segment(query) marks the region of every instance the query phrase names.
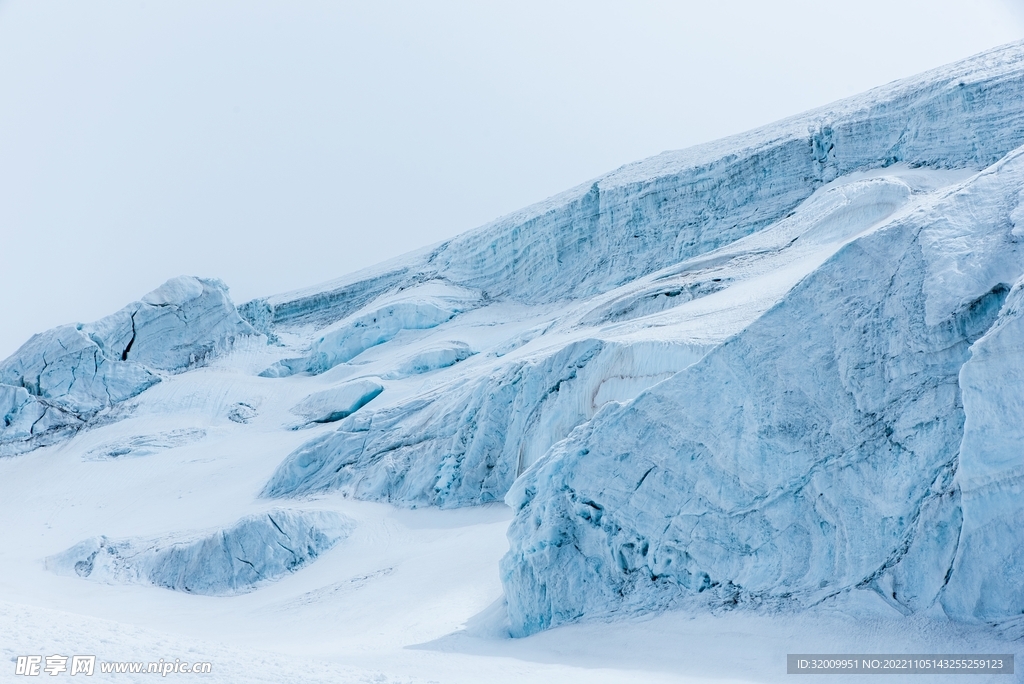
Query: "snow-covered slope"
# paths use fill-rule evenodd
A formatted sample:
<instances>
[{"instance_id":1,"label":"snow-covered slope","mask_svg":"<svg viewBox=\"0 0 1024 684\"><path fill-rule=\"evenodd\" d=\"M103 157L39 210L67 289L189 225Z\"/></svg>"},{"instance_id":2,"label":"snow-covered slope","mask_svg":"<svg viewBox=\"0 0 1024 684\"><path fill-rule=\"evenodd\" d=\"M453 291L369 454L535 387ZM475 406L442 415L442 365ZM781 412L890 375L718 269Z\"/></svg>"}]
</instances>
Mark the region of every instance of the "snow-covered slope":
<instances>
[{"instance_id":1,"label":"snow-covered slope","mask_svg":"<svg viewBox=\"0 0 1024 684\"><path fill-rule=\"evenodd\" d=\"M459 616L425 603L417 621L405 644L433 642L468 620L476 639L528 634L581 619L680 608L695 616L739 608L772 616L852 610L958 626L996 626L999 638L1023 635L1021 455L1024 250L1024 44L1015 44L740 136L638 162L457 238L330 284L234 306L219 281L179 277L106 319L38 334L0 367L0 505L14 524L0 553L1 600L35 594L41 585L90 614L126 620L115 599L130 592L178 615L219 600L221 630L271 624L288 610L329 632L332 609L368 630L355 614L398 586L450 604ZM468 556L427 562L411 531L399 533L390 507L469 511L409 511L401 527L450 514L454 531L429 537ZM415 581L411 568L427 568L432 580Z\"/></svg>"}]
</instances>

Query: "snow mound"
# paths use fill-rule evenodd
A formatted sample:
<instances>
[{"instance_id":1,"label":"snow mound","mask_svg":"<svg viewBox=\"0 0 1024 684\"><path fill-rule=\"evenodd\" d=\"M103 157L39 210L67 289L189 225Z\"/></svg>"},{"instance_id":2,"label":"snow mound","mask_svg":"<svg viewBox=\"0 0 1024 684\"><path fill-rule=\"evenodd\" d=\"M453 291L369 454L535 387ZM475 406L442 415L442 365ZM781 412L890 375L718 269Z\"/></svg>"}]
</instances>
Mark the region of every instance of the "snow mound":
<instances>
[{"instance_id":1,"label":"snow mound","mask_svg":"<svg viewBox=\"0 0 1024 684\"><path fill-rule=\"evenodd\" d=\"M350 534L353 523L343 515L328 511L296 511L279 509L244 518L230 528L205 536L182 540L160 539L151 540L133 539L113 540L103 537L86 540L62 553L46 558L46 568L57 574L80 577L106 583L142 583L189 593L208 595L231 595L252 591L262 584L297 571Z\"/></svg>"},{"instance_id":2,"label":"snow mound","mask_svg":"<svg viewBox=\"0 0 1024 684\"><path fill-rule=\"evenodd\" d=\"M325 423L338 421L354 413L379 395L384 389L383 385L372 379L360 379L326 390L314 393L292 408L291 412L304 418L307 422L318 423Z\"/></svg>"},{"instance_id":3,"label":"snow mound","mask_svg":"<svg viewBox=\"0 0 1024 684\"><path fill-rule=\"evenodd\" d=\"M0 455L23 452L72 434L99 413L133 397L160 381L159 371L176 373L201 364L232 345L241 336L256 334L238 315L222 282L182 276L172 280L117 313L90 324L65 325L34 336L13 355L0 364L0 409L5 417L0 429Z\"/></svg>"}]
</instances>

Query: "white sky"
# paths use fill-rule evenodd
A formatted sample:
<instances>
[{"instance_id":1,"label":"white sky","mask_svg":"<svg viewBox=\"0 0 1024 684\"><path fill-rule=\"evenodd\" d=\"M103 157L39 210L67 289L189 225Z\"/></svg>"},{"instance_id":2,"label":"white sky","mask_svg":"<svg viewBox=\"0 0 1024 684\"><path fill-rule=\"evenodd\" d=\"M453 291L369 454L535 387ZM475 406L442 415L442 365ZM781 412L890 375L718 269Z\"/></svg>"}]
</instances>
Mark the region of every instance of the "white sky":
<instances>
[{"instance_id":1,"label":"white sky","mask_svg":"<svg viewBox=\"0 0 1024 684\"><path fill-rule=\"evenodd\" d=\"M33 333L64 322L93 320L114 311L178 273L221 277L237 302L319 282L446 238L637 159L735 133L1024 37L1023 0L936 0L629 2L365 2L223 0L107 1L0 0L0 359L11 353Z\"/></svg>"}]
</instances>

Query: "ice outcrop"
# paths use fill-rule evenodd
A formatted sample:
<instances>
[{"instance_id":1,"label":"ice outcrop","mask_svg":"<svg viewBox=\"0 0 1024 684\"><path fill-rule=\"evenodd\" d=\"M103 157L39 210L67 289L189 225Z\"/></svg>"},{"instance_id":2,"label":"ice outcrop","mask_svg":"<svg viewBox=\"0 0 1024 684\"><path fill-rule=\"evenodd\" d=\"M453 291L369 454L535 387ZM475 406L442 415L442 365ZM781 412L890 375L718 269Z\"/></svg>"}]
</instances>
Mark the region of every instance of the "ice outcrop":
<instances>
[{"instance_id":1,"label":"ice outcrop","mask_svg":"<svg viewBox=\"0 0 1024 684\"><path fill-rule=\"evenodd\" d=\"M384 376L389 379L403 378L412 375L417 375L452 366L471 357L475 353L467 343L456 341L446 343L419 350L399 363L396 369Z\"/></svg>"},{"instance_id":2,"label":"ice outcrop","mask_svg":"<svg viewBox=\"0 0 1024 684\"><path fill-rule=\"evenodd\" d=\"M426 299L391 303L354 317L318 339L306 357L282 360L261 374L266 377L284 377L300 372L320 374L342 363L348 362L369 348L388 342L404 330L420 330L433 328L451 319L459 312L458 308L447 302Z\"/></svg>"},{"instance_id":3,"label":"ice outcrop","mask_svg":"<svg viewBox=\"0 0 1024 684\"><path fill-rule=\"evenodd\" d=\"M915 203L924 202L935 193L931 183L945 174L931 172L927 183L903 167L896 176L842 179L819 191L787 217L759 233L584 302L557 320L529 328L496 345L488 356L505 359L489 368L457 373L428 391L339 426L340 434L323 436L304 446L279 470L267 491L275 496L337 488L362 498L381 498L408 505L462 505L500 499L515 476L609 401L625 401L697 360L704 352L756 319L803 277L846 242ZM414 344L413 360L433 352ZM522 350L532 343L541 347L537 354ZM385 377L400 378L409 374L392 372Z\"/></svg>"},{"instance_id":4,"label":"ice outcrop","mask_svg":"<svg viewBox=\"0 0 1024 684\"><path fill-rule=\"evenodd\" d=\"M338 421L351 415L378 396L385 388L375 379L365 378L346 383L334 388L314 393L292 408L291 412L304 418L307 422L324 423Z\"/></svg>"},{"instance_id":5,"label":"ice outcrop","mask_svg":"<svg viewBox=\"0 0 1024 684\"><path fill-rule=\"evenodd\" d=\"M339 489L359 498L386 500L405 505L463 506L500 500L518 474L578 425L590 419L605 403L628 400L644 389L699 359L704 348L659 342L624 345L586 339L535 357L513 360L486 376L450 385L376 411L362 411L342 421L336 432L317 437L293 452L277 470L263 492L266 496L279 497Z\"/></svg>"},{"instance_id":6,"label":"ice outcrop","mask_svg":"<svg viewBox=\"0 0 1024 684\"><path fill-rule=\"evenodd\" d=\"M1020 466L1020 452L989 444L1000 456L971 454L958 377L977 378L1001 330L1013 329L1013 301L989 336L978 341L995 323L1011 286L1024 270L1024 252L1012 232L1008 212L1024 183L1024 159L1019 150L927 208L899 217L846 245L758 320L687 369L647 391L627 405L606 410L558 445L515 483L506 501L516 509L502 570L512 627L517 635L620 608L656 609L677 603L706 606L796 607L810 605L856 587L875 591L898 610L910 613L941 603L951 614L995 621L1021 614L1024 596L1012 582L986 579L997 561L981 549L999 537L1013 548L1002 560L1018 560L1021 546L1010 530L1019 514L1008 496L997 506L962 488L958 457L975 479L991 469L1004 476L985 496L1008 495L1007 462ZM998 415L999 411L974 399L975 415ZM965 366L977 341L978 366Z\"/></svg>"},{"instance_id":7,"label":"ice outcrop","mask_svg":"<svg viewBox=\"0 0 1024 684\"><path fill-rule=\"evenodd\" d=\"M159 372L178 372L200 364L241 337L256 332L239 317L222 282L183 276L173 279L117 313L90 324L65 325L34 336L13 355L0 364L0 410L5 418L0 428L0 455L21 452L72 433L100 412L135 396L161 380Z\"/></svg>"},{"instance_id":8,"label":"ice outcrop","mask_svg":"<svg viewBox=\"0 0 1024 684\"><path fill-rule=\"evenodd\" d=\"M263 584L298 570L348 536L353 526L352 521L343 515L329 511L298 511L278 509L264 514L245 517L230 528L190 539L131 539L113 540L103 537L86 540L61 553L46 559L46 568L58 574L76 576L106 583L143 583L190 593L209 595L228 595L248 592Z\"/></svg>"},{"instance_id":9,"label":"ice outcrop","mask_svg":"<svg viewBox=\"0 0 1024 684\"><path fill-rule=\"evenodd\" d=\"M505 498L516 510L501 571L514 633L526 634L585 616L686 605L700 609L744 606L766 610L806 607L852 591L870 592L903 614L944 609L950 617L1021 629L1022 595L1012 580L992 580L998 566L1018 568L1022 546L1011 531L1021 522L1015 428L1004 426L1018 408L1015 352L1023 258L1021 248L1024 123L1024 46L1017 44L729 139L633 164L463 236L322 290L336 314L346 287L365 303L284 372L318 372L367 350L350 324L403 288L434 280L479 292L480 307L532 306L545 312L479 356L429 379L423 389L361 411L289 454L263 490L275 498L329 491L405 505L464 506ZM266 300L261 320L270 330L286 321L276 314L305 308L314 298L310 291ZM998 373L1001 383L991 398L984 390ZM1004 443L987 439L995 430L1009 436ZM394 357L408 358L396 335ZM1003 550L984 551L1001 538Z\"/></svg>"}]
</instances>

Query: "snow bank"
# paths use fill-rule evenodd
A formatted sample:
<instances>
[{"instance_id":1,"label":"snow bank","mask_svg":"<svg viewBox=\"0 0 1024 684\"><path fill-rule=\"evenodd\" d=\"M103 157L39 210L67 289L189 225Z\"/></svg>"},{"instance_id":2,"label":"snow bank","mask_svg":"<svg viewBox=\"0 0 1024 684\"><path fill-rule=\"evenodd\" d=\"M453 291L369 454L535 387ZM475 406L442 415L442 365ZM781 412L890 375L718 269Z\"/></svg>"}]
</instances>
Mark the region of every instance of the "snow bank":
<instances>
[{"instance_id":1,"label":"snow bank","mask_svg":"<svg viewBox=\"0 0 1024 684\"><path fill-rule=\"evenodd\" d=\"M244 518L232 527L207 536L184 540L157 539L153 540L130 539L116 540L100 537L83 541L65 552L46 558L46 568L58 574L81 577L106 583L144 583L184 592L208 595L227 595L247 592L301 568L350 534L353 523L343 515L328 511L294 511L281 509Z\"/></svg>"},{"instance_id":2,"label":"snow bank","mask_svg":"<svg viewBox=\"0 0 1024 684\"><path fill-rule=\"evenodd\" d=\"M159 371L179 372L201 364L239 338L256 332L238 315L222 282L182 276L171 280L133 304L112 315L90 324L65 325L36 335L0 365L0 410L4 411L4 423L0 427L0 455L24 451L71 434L98 413L135 396L160 380Z\"/></svg>"},{"instance_id":3,"label":"snow bank","mask_svg":"<svg viewBox=\"0 0 1024 684\"><path fill-rule=\"evenodd\" d=\"M501 563L513 632L523 635L587 615L605 614L621 608L652 610L675 604L763 609L807 606L854 588L871 589L902 613L925 610L959 585L958 571L974 562L976 579L994 568L986 547L998 537L1021 553L1008 529L1017 509L1005 508L999 530L971 551L969 537L958 546L961 522L970 512L955 479L964 419L958 377L972 346L994 323L1012 282L1024 271L1024 255L1006 216L1024 182L1024 163L1018 152L927 208L899 218L847 245L757 321L686 370L647 391L627 405L605 411L552 450L516 482L506 500L517 511L509 532L511 550ZM1004 591L980 594L1007 602L971 609L993 620L1021 613L1020 594L1007 579Z\"/></svg>"}]
</instances>

